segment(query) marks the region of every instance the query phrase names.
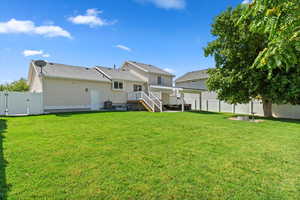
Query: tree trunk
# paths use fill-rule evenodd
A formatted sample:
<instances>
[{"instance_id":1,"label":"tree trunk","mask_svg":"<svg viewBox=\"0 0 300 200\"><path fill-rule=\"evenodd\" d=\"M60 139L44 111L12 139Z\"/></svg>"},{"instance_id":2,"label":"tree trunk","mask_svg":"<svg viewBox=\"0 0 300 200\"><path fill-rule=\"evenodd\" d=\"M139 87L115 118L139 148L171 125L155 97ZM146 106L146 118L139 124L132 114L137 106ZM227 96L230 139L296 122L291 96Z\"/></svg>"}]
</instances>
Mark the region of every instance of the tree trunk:
<instances>
[{"instance_id":1,"label":"tree trunk","mask_svg":"<svg viewBox=\"0 0 300 200\"><path fill-rule=\"evenodd\" d=\"M263 105L264 117L273 117L272 112L272 102L268 100L263 100Z\"/></svg>"}]
</instances>

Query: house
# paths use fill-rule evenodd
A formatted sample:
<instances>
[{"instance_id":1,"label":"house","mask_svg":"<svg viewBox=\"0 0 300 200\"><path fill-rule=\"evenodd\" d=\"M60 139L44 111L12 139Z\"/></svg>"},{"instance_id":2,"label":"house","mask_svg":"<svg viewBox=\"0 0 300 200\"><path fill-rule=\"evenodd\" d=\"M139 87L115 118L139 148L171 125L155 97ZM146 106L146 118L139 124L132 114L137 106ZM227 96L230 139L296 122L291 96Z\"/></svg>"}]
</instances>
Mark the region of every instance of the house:
<instances>
[{"instance_id":1,"label":"house","mask_svg":"<svg viewBox=\"0 0 300 200\"><path fill-rule=\"evenodd\" d=\"M178 88L173 87L173 75L155 66L132 61L127 61L119 68L109 68L101 66L97 66L92 68L67 65L55 63L47 62L46 66L41 68L36 65L36 61L32 61L29 68L28 81L30 88L30 92L38 92L43 94L43 103L45 112L70 111L98 110L105 107L105 102L110 102L115 106L125 107L128 103L140 103L146 109L153 112L158 111L162 111L164 106L170 104L170 99L176 92L183 91Z\"/></svg>"},{"instance_id":2,"label":"house","mask_svg":"<svg viewBox=\"0 0 300 200\"><path fill-rule=\"evenodd\" d=\"M189 72L180 77L175 80L175 83L176 87L179 87L192 89L207 90L206 82L209 77L209 76L207 73L207 69L203 70L201 70L190 72Z\"/></svg>"},{"instance_id":3,"label":"house","mask_svg":"<svg viewBox=\"0 0 300 200\"><path fill-rule=\"evenodd\" d=\"M175 80L175 87L180 88L181 88L185 91L184 96L185 105L186 104L190 104L193 110L201 110L203 103L202 93L207 93L206 91L208 90L206 84L206 82L208 78L207 69L204 70L201 70L189 72L180 77Z\"/></svg>"}]
</instances>

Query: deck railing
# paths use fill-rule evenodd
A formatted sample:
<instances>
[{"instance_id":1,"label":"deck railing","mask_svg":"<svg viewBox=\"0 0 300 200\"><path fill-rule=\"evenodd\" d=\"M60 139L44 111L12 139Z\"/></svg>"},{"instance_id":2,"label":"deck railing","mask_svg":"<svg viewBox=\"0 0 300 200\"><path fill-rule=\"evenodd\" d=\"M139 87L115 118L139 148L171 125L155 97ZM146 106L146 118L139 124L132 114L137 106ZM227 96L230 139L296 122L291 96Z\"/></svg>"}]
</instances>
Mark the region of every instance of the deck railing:
<instances>
[{"instance_id":1,"label":"deck railing","mask_svg":"<svg viewBox=\"0 0 300 200\"><path fill-rule=\"evenodd\" d=\"M128 100L131 101L142 101L150 108L152 112L155 112L155 104L154 102L145 92L141 91L140 92L136 92L128 93Z\"/></svg>"},{"instance_id":2,"label":"deck railing","mask_svg":"<svg viewBox=\"0 0 300 200\"><path fill-rule=\"evenodd\" d=\"M149 95L151 99L152 99L159 110L161 113L163 109L162 107L163 107L162 101L156 96L151 92L149 92Z\"/></svg>"}]
</instances>

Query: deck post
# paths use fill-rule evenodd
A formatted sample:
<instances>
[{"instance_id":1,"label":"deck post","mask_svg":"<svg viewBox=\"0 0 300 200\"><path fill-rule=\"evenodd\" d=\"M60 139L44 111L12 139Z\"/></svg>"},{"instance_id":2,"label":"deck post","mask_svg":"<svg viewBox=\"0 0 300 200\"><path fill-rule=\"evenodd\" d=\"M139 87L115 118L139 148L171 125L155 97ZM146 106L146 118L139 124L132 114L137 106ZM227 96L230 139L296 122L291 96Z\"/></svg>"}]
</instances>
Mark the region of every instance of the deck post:
<instances>
[{"instance_id":1,"label":"deck post","mask_svg":"<svg viewBox=\"0 0 300 200\"><path fill-rule=\"evenodd\" d=\"M185 108L184 107L184 94L182 93L180 93L181 95L182 108L182 112L184 112Z\"/></svg>"}]
</instances>

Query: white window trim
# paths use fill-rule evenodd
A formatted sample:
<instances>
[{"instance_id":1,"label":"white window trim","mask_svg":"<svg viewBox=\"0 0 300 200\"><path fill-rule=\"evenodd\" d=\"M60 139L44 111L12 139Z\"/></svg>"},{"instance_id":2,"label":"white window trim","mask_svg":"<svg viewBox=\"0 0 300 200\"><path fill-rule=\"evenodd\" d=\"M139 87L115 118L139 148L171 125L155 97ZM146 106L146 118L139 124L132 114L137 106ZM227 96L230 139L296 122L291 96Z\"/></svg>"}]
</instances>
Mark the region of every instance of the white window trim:
<instances>
[{"instance_id":1,"label":"white window trim","mask_svg":"<svg viewBox=\"0 0 300 200\"><path fill-rule=\"evenodd\" d=\"M117 91L124 91L125 85L124 81L122 80L112 80L112 90ZM122 89L116 88L114 88L114 84L115 82L122 83L123 84L123 88Z\"/></svg>"}]
</instances>

